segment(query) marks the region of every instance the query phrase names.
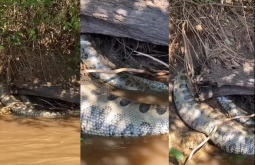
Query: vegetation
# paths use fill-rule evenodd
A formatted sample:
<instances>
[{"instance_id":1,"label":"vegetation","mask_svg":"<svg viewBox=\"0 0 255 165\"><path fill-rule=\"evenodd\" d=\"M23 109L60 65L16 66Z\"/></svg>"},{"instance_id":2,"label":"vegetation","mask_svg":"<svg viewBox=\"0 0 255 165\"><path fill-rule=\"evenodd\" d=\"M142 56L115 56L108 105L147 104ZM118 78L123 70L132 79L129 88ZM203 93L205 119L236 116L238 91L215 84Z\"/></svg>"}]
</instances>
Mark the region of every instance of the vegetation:
<instances>
[{"instance_id":1,"label":"vegetation","mask_svg":"<svg viewBox=\"0 0 255 165\"><path fill-rule=\"evenodd\" d=\"M184 159L184 155L179 151L177 150L173 147L171 147L169 154L169 156L174 158L178 160L178 161L182 161Z\"/></svg>"},{"instance_id":2,"label":"vegetation","mask_svg":"<svg viewBox=\"0 0 255 165\"><path fill-rule=\"evenodd\" d=\"M79 73L79 41L79 35L80 27L79 14L80 12L79 1L73 0L68 0L64 1L56 0L8 0L6 1L0 1L0 11L1 15L0 20L0 74L7 73L8 70L12 75L24 77L27 80L31 80L36 74L41 73L43 80L50 80L53 71L60 70L59 72L62 73L60 69L63 65L66 69L65 72Z\"/></svg>"},{"instance_id":3,"label":"vegetation","mask_svg":"<svg viewBox=\"0 0 255 165\"><path fill-rule=\"evenodd\" d=\"M82 138L80 138L81 145L83 145L85 140Z\"/></svg>"}]
</instances>

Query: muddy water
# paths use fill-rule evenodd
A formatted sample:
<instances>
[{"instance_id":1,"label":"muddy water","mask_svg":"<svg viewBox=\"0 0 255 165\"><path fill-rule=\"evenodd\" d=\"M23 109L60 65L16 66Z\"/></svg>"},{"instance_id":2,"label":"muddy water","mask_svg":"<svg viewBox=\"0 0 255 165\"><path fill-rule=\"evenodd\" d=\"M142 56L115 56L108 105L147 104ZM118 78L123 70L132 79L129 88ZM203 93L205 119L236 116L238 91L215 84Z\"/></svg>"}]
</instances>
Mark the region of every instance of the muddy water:
<instances>
[{"instance_id":1,"label":"muddy water","mask_svg":"<svg viewBox=\"0 0 255 165\"><path fill-rule=\"evenodd\" d=\"M45 119L25 118L10 116L0 116L0 165L46 165L44 164L52 165L80 165L80 137L79 118L51 119Z\"/></svg>"},{"instance_id":2,"label":"muddy water","mask_svg":"<svg viewBox=\"0 0 255 165\"><path fill-rule=\"evenodd\" d=\"M82 137L85 139L84 144L81 148L81 165L154 165L158 164L163 165L168 165L168 136L157 136L138 138L117 138L97 137Z\"/></svg>"},{"instance_id":3,"label":"muddy water","mask_svg":"<svg viewBox=\"0 0 255 165\"><path fill-rule=\"evenodd\" d=\"M174 159L169 162L169 146L168 135L164 135L162 136L155 136L139 138L119 138L91 136L81 136L85 139L83 144L81 147L81 165L158 165L176 165L178 164ZM237 156L225 153L219 150L215 147L210 146L208 150L201 150L196 153L189 163L189 165L254 165L254 156ZM170 139L174 144L178 145L181 139ZM129 99L136 101L133 96L135 95L130 95ZM180 165L184 164L184 161L180 161L179 164ZM115 92L120 92L120 90L115 90ZM136 94L138 98L140 94ZM155 97L155 101L157 101L157 97ZM185 149L180 149L181 152ZM190 149L187 146L186 149ZM218 152L213 152L216 150Z\"/></svg>"},{"instance_id":4,"label":"muddy water","mask_svg":"<svg viewBox=\"0 0 255 165\"><path fill-rule=\"evenodd\" d=\"M176 160L171 159L171 162L169 162L168 152L169 154L168 145L168 137L164 135L162 136L158 136L139 138L111 138L107 137L87 136L82 136L85 140L81 148L81 165L153 165L157 164L164 165L177 165ZM238 156L225 153L219 150L217 152L213 153L203 150L205 151L198 151L193 158L189 161L189 165L254 165L254 156ZM178 163L180 164L184 164L184 160Z\"/></svg>"}]
</instances>

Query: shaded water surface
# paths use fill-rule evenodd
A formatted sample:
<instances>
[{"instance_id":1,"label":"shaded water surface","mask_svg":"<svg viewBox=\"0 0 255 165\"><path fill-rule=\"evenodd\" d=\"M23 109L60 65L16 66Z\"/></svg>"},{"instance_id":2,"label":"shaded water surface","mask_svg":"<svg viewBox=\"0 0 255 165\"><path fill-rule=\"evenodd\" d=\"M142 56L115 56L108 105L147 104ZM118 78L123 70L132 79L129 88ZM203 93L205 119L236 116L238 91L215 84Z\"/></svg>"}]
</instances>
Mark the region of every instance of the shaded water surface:
<instances>
[{"instance_id":1,"label":"shaded water surface","mask_svg":"<svg viewBox=\"0 0 255 165\"><path fill-rule=\"evenodd\" d=\"M91 137L84 137L85 141L81 148L81 165L157 165L155 164L164 165L168 165L168 137L164 135L165 136L157 136L138 138L122 138L100 137L95 136Z\"/></svg>"},{"instance_id":2,"label":"shaded water surface","mask_svg":"<svg viewBox=\"0 0 255 165\"><path fill-rule=\"evenodd\" d=\"M169 153L168 138L167 134L162 136L157 136L138 138L116 138L108 137L86 136L81 136L85 139L81 149L81 165L157 165L155 164L164 165L174 165L178 164L176 161L171 159L170 163L168 155ZM254 156L236 156L223 152L219 150L213 153L205 150L201 150L196 153L189 163L189 165L254 165ZM179 163L180 165L184 163L184 161Z\"/></svg>"},{"instance_id":3,"label":"shaded water surface","mask_svg":"<svg viewBox=\"0 0 255 165\"><path fill-rule=\"evenodd\" d=\"M254 156L235 155L233 154L226 153L219 150L218 152L214 152L214 153L202 151L202 152L198 151L194 157L193 157L189 163L189 165L254 165Z\"/></svg>"},{"instance_id":4,"label":"shaded water surface","mask_svg":"<svg viewBox=\"0 0 255 165\"><path fill-rule=\"evenodd\" d=\"M0 116L0 165L46 165L44 164L52 165L80 165L80 131L79 118L70 118L62 119L64 118L54 119L40 119L9 116Z\"/></svg>"}]
</instances>

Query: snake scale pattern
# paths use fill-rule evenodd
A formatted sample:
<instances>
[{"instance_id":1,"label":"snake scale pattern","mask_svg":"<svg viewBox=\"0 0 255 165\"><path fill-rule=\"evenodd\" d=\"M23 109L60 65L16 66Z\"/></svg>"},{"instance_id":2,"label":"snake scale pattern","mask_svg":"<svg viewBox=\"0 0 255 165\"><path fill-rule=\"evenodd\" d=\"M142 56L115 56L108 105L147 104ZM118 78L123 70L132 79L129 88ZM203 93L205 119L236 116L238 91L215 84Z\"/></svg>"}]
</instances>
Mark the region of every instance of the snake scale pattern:
<instances>
[{"instance_id":1,"label":"snake scale pattern","mask_svg":"<svg viewBox=\"0 0 255 165\"><path fill-rule=\"evenodd\" d=\"M81 133L105 136L139 136L152 135L165 134L169 132L169 126L168 122L169 112L167 106L153 105L137 103L127 99L118 97L104 91L97 86L93 85L91 81L86 76L81 76ZM155 90L160 91L168 91L168 88L162 83L147 80L128 74L101 74L95 73L91 76L118 88L134 90L147 91ZM91 39L89 35L83 35L81 38L81 59L88 69L98 69L111 70L111 68L104 64L101 54L94 47Z\"/></svg>"},{"instance_id":2,"label":"snake scale pattern","mask_svg":"<svg viewBox=\"0 0 255 165\"><path fill-rule=\"evenodd\" d=\"M197 103L191 95L188 89L187 82L187 77L182 73L176 77L174 84L174 99L177 110L180 116L184 121L187 124L196 131L201 132L209 136L215 127L217 126L216 132L211 135L211 139L214 144L223 150L230 153L241 154L254 155L255 145L254 140L254 133L246 128L242 124L232 120L225 122L221 123L226 117L225 115L219 112L214 110L213 108L208 105L204 103Z\"/></svg>"},{"instance_id":3,"label":"snake scale pattern","mask_svg":"<svg viewBox=\"0 0 255 165\"><path fill-rule=\"evenodd\" d=\"M169 112L166 107L162 107L158 105L149 105L137 103L129 100L112 95L93 83L88 77L81 75L81 132L87 134L106 136L141 136L168 133L169 129L169 121L168 123ZM187 86L187 79L184 73L180 73L176 78L174 84L174 101L178 112L183 121L196 131L204 133L208 136L217 125L217 128L211 139L214 144L223 150L230 153L241 154L254 155L254 133L249 130L240 123L232 120L224 123L220 122L226 118L226 116L220 112L216 111L211 107L204 103L197 103L191 95ZM146 91L154 90L161 91L169 90L163 84L147 80L128 74L115 74L93 73L91 76L104 83L107 83L118 88L133 90ZM104 63L105 60L100 51L95 49L91 36L87 34L81 35L81 59L88 69L96 69L111 70L111 68ZM225 102L226 100L221 100L222 105L234 103Z\"/></svg>"},{"instance_id":4,"label":"snake scale pattern","mask_svg":"<svg viewBox=\"0 0 255 165\"><path fill-rule=\"evenodd\" d=\"M66 115L73 114L74 111L66 110L67 111L49 110L37 110L33 105L33 104L28 101L27 104L26 104L13 96L9 94L8 88L6 84L2 82L0 82L0 100L1 102L5 107L6 108L10 109L11 112L17 115L29 116L34 117L45 117L50 118L61 117Z\"/></svg>"},{"instance_id":5,"label":"snake scale pattern","mask_svg":"<svg viewBox=\"0 0 255 165\"><path fill-rule=\"evenodd\" d=\"M83 77L81 84L81 129L82 133L95 135L108 136L121 136L123 137L152 135L163 134L168 133L169 129L168 124L168 115L169 117L167 106L163 107L158 105L140 104L127 99L112 95L106 91L103 90L99 87L94 85L87 77Z\"/></svg>"},{"instance_id":6,"label":"snake scale pattern","mask_svg":"<svg viewBox=\"0 0 255 165\"><path fill-rule=\"evenodd\" d=\"M220 105L221 105L223 110L227 113L229 117L234 117L243 116L247 115L247 112L246 112L242 109L235 105L232 100L231 101L228 97L222 96L221 97L217 97L217 100ZM245 125L250 126L254 126L255 124L255 122L253 118L239 118L235 119L235 120Z\"/></svg>"}]
</instances>

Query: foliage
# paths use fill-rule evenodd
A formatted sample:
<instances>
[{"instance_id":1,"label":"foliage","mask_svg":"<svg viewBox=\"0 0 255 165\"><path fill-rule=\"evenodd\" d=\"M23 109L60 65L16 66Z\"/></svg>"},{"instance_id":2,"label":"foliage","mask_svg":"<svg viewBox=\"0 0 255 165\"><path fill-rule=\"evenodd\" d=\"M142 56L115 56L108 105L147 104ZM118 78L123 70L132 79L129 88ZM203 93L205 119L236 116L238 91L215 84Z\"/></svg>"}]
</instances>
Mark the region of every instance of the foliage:
<instances>
[{"instance_id":1,"label":"foliage","mask_svg":"<svg viewBox=\"0 0 255 165\"><path fill-rule=\"evenodd\" d=\"M230 156L228 160L229 161L242 161L246 158L242 155L232 155L234 156Z\"/></svg>"},{"instance_id":2,"label":"foliage","mask_svg":"<svg viewBox=\"0 0 255 165\"><path fill-rule=\"evenodd\" d=\"M8 0L4 1L0 1L0 11L1 15L0 20L0 62L0 66L5 64L2 59L7 59L3 57L11 54L11 60L15 63L15 59L19 58L25 59L28 57L31 59L35 58L40 54L52 54L55 56L50 59L45 55L41 60L60 61L59 63L69 66L73 71L78 72L79 60L79 43L78 45L80 27L79 14L80 12L79 1L75 0L68 0L64 1L56 0ZM27 56L23 58L24 54ZM22 61L25 63L28 61Z\"/></svg>"},{"instance_id":3,"label":"foliage","mask_svg":"<svg viewBox=\"0 0 255 165\"><path fill-rule=\"evenodd\" d=\"M82 138L80 140L82 146L84 143L84 139Z\"/></svg>"},{"instance_id":4,"label":"foliage","mask_svg":"<svg viewBox=\"0 0 255 165\"><path fill-rule=\"evenodd\" d=\"M184 155L179 151L177 150L173 147L171 147L169 154L170 157L173 157L179 161L182 161L184 159Z\"/></svg>"}]
</instances>

